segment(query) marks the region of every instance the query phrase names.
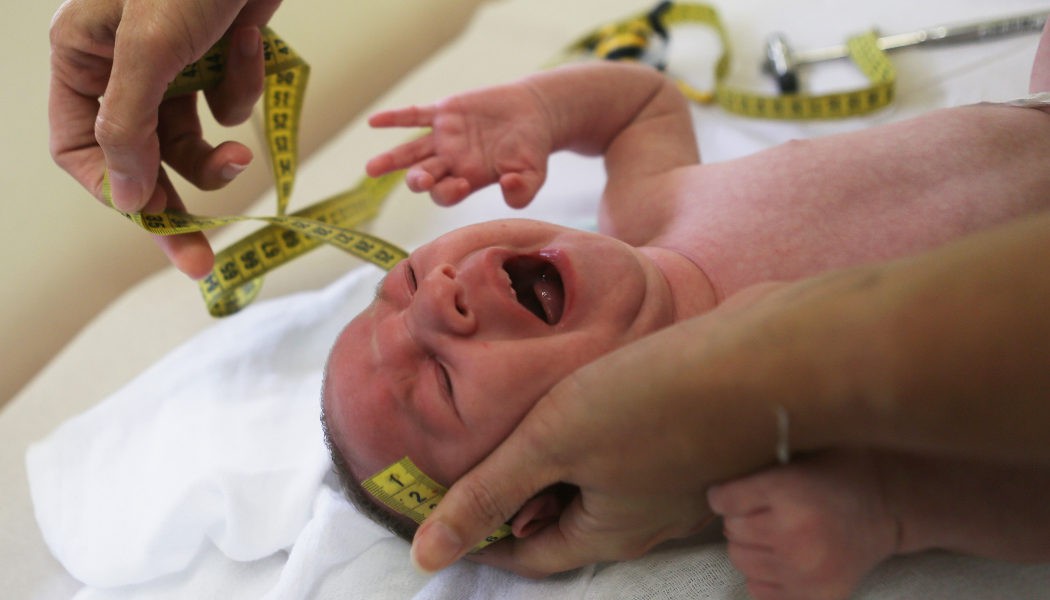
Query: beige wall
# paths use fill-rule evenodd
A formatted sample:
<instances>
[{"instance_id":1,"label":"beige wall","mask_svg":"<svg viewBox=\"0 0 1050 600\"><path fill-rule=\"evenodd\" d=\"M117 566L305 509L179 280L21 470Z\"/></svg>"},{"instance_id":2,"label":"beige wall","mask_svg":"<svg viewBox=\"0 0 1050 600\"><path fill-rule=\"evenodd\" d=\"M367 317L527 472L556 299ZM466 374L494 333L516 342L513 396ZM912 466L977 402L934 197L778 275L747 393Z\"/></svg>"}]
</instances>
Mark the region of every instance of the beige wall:
<instances>
[{"instance_id":1,"label":"beige wall","mask_svg":"<svg viewBox=\"0 0 1050 600\"><path fill-rule=\"evenodd\" d=\"M4 215L0 222L4 245L0 276L0 321L2 360L0 375L0 407L14 395L91 317L129 286L166 264L150 239L100 205L53 164L48 153L46 107L48 76L48 26L58 1L20 2L5 12L0 50L7 59L0 152L3 168ZM481 0L288 0L271 23L313 67L302 127L302 152L307 155L397 79L459 31ZM267 188L270 171L259 161L224 192L203 195L181 186L190 209L207 215L238 212ZM257 143L249 124L231 132L212 133L209 139L220 140L228 136Z\"/></svg>"}]
</instances>

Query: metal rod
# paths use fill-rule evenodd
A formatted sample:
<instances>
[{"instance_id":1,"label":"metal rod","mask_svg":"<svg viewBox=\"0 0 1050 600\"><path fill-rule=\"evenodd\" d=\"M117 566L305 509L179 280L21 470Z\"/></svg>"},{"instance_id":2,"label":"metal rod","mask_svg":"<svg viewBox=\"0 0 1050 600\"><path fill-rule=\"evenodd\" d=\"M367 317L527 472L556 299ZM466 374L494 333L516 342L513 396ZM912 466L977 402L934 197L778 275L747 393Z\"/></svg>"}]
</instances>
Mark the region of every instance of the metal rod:
<instances>
[{"instance_id":1,"label":"metal rod","mask_svg":"<svg viewBox=\"0 0 1050 600\"><path fill-rule=\"evenodd\" d=\"M1050 11L1040 12L992 20L953 25L944 25L911 32L880 37L877 42L880 48L887 51L908 47L928 44L933 45L966 43L1037 31L1044 27ZM845 44L840 45L794 52L790 60L795 64L809 64L848 57L848 50Z\"/></svg>"}]
</instances>

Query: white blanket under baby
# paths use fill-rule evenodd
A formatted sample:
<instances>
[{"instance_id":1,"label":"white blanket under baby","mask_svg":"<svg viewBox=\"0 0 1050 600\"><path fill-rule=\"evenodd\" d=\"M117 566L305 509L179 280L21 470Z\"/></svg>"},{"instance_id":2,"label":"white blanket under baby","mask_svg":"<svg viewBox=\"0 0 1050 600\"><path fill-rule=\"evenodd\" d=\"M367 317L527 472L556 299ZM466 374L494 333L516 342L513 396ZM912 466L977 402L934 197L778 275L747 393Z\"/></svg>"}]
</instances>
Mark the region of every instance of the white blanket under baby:
<instances>
[{"instance_id":1,"label":"white blanket under baby","mask_svg":"<svg viewBox=\"0 0 1050 600\"><path fill-rule=\"evenodd\" d=\"M35 514L48 546L65 568L85 585L78 599L163 598L664 598L745 599L742 577L729 565L724 545L717 540L667 547L636 561L590 567L542 581L530 581L484 566L464 562L430 578L409 566L407 545L356 512L341 497L330 478L318 420L320 379L324 357L341 327L371 299L380 271L362 266L324 289L265 302L219 323L177 349L96 407L74 418L29 449L27 463ZM1023 96L1032 46L1003 46L989 59L954 62L939 71L935 54L925 59L940 81L903 80L899 104L874 116L842 123L798 124L749 121L704 108L697 114L697 129L705 161L725 160L789 139L862 127L946 105ZM1017 566L938 552L891 560L865 580L859 598L1038 598L1050 595L1050 568ZM525 216L589 227L603 176L599 162L558 155L543 195ZM389 206L381 221L407 218L426 227L396 229L395 240L411 248L459 224L510 215L492 192L454 210L437 209L418 197L412 205ZM316 168L339 168L340 140ZM393 235L378 222L376 233Z\"/></svg>"}]
</instances>

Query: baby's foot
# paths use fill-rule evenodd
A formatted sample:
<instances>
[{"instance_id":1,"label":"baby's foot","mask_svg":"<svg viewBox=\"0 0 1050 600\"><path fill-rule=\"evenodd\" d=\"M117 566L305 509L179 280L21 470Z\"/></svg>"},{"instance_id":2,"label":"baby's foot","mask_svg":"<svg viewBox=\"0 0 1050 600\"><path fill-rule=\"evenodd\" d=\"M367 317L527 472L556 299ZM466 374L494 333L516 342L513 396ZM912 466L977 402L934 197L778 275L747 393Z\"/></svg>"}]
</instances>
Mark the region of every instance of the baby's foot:
<instances>
[{"instance_id":1,"label":"baby's foot","mask_svg":"<svg viewBox=\"0 0 1050 600\"><path fill-rule=\"evenodd\" d=\"M711 508L723 517L731 562L746 576L749 592L758 600L789 599L826 600L847 598L862 577L897 550L899 526L887 509L876 461L870 453L835 451L813 456L783 467L777 467L711 488L708 495Z\"/></svg>"}]
</instances>

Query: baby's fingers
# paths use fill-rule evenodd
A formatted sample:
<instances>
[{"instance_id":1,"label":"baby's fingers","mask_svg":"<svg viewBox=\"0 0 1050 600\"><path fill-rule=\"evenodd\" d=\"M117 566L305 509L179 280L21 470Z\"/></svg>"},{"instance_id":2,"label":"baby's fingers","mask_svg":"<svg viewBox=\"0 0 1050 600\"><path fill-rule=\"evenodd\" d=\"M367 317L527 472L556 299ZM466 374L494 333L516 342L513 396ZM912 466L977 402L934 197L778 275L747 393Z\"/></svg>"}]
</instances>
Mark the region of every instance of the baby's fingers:
<instances>
[{"instance_id":1,"label":"baby's fingers","mask_svg":"<svg viewBox=\"0 0 1050 600\"><path fill-rule=\"evenodd\" d=\"M518 173L507 173L501 176L499 182L506 203L513 208L523 208L531 202L543 184L545 178L544 174L534 171L527 171Z\"/></svg>"},{"instance_id":2,"label":"baby's fingers","mask_svg":"<svg viewBox=\"0 0 1050 600\"><path fill-rule=\"evenodd\" d=\"M465 179L457 177L447 177L434 184L430 191L431 198L439 205L444 206L450 206L459 202L468 196L472 190L469 182Z\"/></svg>"},{"instance_id":3,"label":"baby's fingers","mask_svg":"<svg viewBox=\"0 0 1050 600\"><path fill-rule=\"evenodd\" d=\"M366 171L369 176L376 177L394 171L407 168L417 164L432 156L434 151L433 136L425 135L374 157L366 163Z\"/></svg>"},{"instance_id":4,"label":"baby's fingers","mask_svg":"<svg viewBox=\"0 0 1050 600\"><path fill-rule=\"evenodd\" d=\"M430 104L429 106L413 106L405 108L383 111L373 114L369 119L369 125L376 128L399 127L427 127L432 125L437 108Z\"/></svg>"},{"instance_id":5,"label":"baby's fingers","mask_svg":"<svg viewBox=\"0 0 1050 600\"><path fill-rule=\"evenodd\" d=\"M406 175L406 183L412 192L429 192L432 198L438 205L449 206L459 202L469 195L472 191L470 183L464 178L450 175L448 165L438 157L431 157L410 168Z\"/></svg>"}]
</instances>

